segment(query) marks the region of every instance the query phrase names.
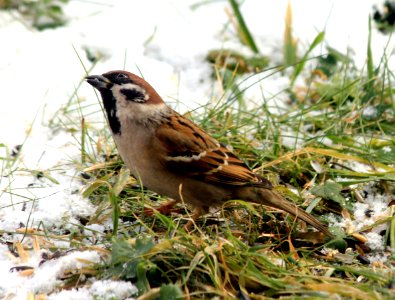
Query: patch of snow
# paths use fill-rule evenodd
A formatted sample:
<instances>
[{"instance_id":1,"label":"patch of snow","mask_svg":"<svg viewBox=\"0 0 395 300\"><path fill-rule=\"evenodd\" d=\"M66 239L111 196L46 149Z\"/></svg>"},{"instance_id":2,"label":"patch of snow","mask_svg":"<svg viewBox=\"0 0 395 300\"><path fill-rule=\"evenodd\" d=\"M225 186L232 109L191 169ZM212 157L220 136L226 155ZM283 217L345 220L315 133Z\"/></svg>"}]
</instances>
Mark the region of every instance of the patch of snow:
<instances>
[{"instance_id":1,"label":"patch of snow","mask_svg":"<svg viewBox=\"0 0 395 300\"><path fill-rule=\"evenodd\" d=\"M349 167L352 171L359 173L369 173L373 171L372 167L366 164L355 161L348 160L350 161L344 161L345 166Z\"/></svg>"},{"instance_id":2,"label":"patch of snow","mask_svg":"<svg viewBox=\"0 0 395 300\"><path fill-rule=\"evenodd\" d=\"M366 257L372 265L374 265L378 263L384 263L388 261L389 255L385 253L380 253L374 252L376 253L367 254Z\"/></svg>"},{"instance_id":3,"label":"patch of snow","mask_svg":"<svg viewBox=\"0 0 395 300\"><path fill-rule=\"evenodd\" d=\"M391 153L393 151L391 147L389 146L384 146L382 149L383 152L387 153Z\"/></svg>"},{"instance_id":4,"label":"patch of snow","mask_svg":"<svg viewBox=\"0 0 395 300\"><path fill-rule=\"evenodd\" d=\"M138 291L136 287L129 282L124 282L108 280L103 280L101 281L95 281L90 288L93 295L100 298L104 300L116 298L124 299L133 295L136 295Z\"/></svg>"},{"instance_id":5,"label":"patch of snow","mask_svg":"<svg viewBox=\"0 0 395 300\"><path fill-rule=\"evenodd\" d=\"M365 235L368 240L366 244L367 244L368 247L374 251L380 250L378 251L380 251L384 250L383 239L383 237L377 233L373 232L369 232L365 234Z\"/></svg>"},{"instance_id":6,"label":"patch of snow","mask_svg":"<svg viewBox=\"0 0 395 300\"><path fill-rule=\"evenodd\" d=\"M120 299L126 299L133 300L132 296L137 294L137 288L129 282L106 280L97 280L89 287L85 287L76 289L74 288L70 290L63 290L60 292L52 294L48 296L48 300L82 300L99 299L103 300Z\"/></svg>"},{"instance_id":7,"label":"patch of snow","mask_svg":"<svg viewBox=\"0 0 395 300\"><path fill-rule=\"evenodd\" d=\"M305 137L303 133L301 132L296 132L292 129L289 127L282 126L281 129L281 139L283 146L287 147L291 149L299 149L303 147L305 141Z\"/></svg>"},{"instance_id":8,"label":"patch of snow","mask_svg":"<svg viewBox=\"0 0 395 300\"><path fill-rule=\"evenodd\" d=\"M50 295L48 295L47 299L50 300L95 300L94 296L91 292L89 288L83 287L79 288L74 288L70 290L63 290L57 293L54 293Z\"/></svg>"},{"instance_id":9,"label":"patch of snow","mask_svg":"<svg viewBox=\"0 0 395 300\"><path fill-rule=\"evenodd\" d=\"M67 272L73 271L78 272L84 267L100 263L102 259L96 251L74 251L57 259L49 260L42 262L41 253L36 253L31 256L27 262L17 261L18 265L22 265L32 267L34 271L31 276L21 276L18 271L10 272L10 258L1 261L2 267L0 273L0 291L4 291L3 295L0 295L3 299L8 297L13 294L15 298L12 299L26 299L29 294L33 294L49 293L62 284L61 277Z\"/></svg>"},{"instance_id":10,"label":"patch of snow","mask_svg":"<svg viewBox=\"0 0 395 300\"><path fill-rule=\"evenodd\" d=\"M362 115L365 119L370 120L374 120L378 118L378 112L379 114L377 107L373 106L368 106L362 111Z\"/></svg>"}]
</instances>

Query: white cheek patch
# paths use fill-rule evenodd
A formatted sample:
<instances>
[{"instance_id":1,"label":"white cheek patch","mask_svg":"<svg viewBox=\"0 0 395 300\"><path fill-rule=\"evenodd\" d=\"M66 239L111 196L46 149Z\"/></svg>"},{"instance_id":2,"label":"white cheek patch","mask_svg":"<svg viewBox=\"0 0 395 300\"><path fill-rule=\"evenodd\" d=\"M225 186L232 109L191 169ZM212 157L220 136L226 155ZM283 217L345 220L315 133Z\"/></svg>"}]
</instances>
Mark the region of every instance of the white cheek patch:
<instances>
[{"instance_id":1,"label":"white cheek patch","mask_svg":"<svg viewBox=\"0 0 395 300\"><path fill-rule=\"evenodd\" d=\"M142 105L138 106L138 110L135 111L139 112L142 116L149 117L158 116L168 111L168 108L165 103L160 103L158 104L152 104Z\"/></svg>"},{"instance_id":2,"label":"white cheek patch","mask_svg":"<svg viewBox=\"0 0 395 300\"><path fill-rule=\"evenodd\" d=\"M138 103L127 101L129 102L125 102L121 101L123 102L123 106L119 108L116 112L117 117L120 119L121 123L126 122L133 121L143 123L157 120L159 121L161 115L166 114L168 107L164 103L154 104Z\"/></svg>"}]
</instances>

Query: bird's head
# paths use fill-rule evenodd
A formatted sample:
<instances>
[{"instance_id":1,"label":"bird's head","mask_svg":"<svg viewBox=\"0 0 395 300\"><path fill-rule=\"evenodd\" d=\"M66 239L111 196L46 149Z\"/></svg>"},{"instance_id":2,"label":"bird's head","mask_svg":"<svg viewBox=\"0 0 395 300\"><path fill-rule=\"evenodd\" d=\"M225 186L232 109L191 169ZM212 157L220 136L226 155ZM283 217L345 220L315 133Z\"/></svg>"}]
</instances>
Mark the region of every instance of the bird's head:
<instances>
[{"instance_id":1,"label":"bird's head","mask_svg":"<svg viewBox=\"0 0 395 300\"><path fill-rule=\"evenodd\" d=\"M150 84L140 77L127 71L116 70L105 73L101 75L91 75L86 77L86 81L98 90L102 95L102 97L110 94L117 99L115 100L135 103L156 104L160 103L163 101Z\"/></svg>"},{"instance_id":2,"label":"bird's head","mask_svg":"<svg viewBox=\"0 0 395 300\"><path fill-rule=\"evenodd\" d=\"M111 129L114 134L121 134L121 125L122 121L127 121L144 122L167 108L162 99L150 84L140 77L127 71L116 70L105 73L101 75L91 75L86 77L86 81L100 92Z\"/></svg>"}]
</instances>

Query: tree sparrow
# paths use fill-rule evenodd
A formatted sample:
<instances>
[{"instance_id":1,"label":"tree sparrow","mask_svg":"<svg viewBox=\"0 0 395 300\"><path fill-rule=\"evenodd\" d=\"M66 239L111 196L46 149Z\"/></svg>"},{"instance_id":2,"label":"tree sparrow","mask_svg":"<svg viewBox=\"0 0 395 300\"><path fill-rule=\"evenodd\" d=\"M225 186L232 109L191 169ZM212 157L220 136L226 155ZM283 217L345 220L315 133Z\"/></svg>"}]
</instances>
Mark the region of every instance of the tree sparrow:
<instances>
[{"instance_id":1,"label":"tree sparrow","mask_svg":"<svg viewBox=\"0 0 395 300\"><path fill-rule=\"evenodd\" d=\"M174 199L173 204L182 200L190 204L195 208L194 218L198 217L205 212L212 206L220 206L227 200L238 199L266 205L283 210L308 223L327 235L331 235L327 227L311 215L300 209L292 203L286 200L277 193L269 181L253 173L237 156L195 124L182 116L166 105L162 99L150 84L136 75L125 71L111 71L102 75L87 76L85 80L100 92L111 131L119 152L125 163L135 177L140 179L144 186L157 193Z\"/></svg>"}]
</instances>

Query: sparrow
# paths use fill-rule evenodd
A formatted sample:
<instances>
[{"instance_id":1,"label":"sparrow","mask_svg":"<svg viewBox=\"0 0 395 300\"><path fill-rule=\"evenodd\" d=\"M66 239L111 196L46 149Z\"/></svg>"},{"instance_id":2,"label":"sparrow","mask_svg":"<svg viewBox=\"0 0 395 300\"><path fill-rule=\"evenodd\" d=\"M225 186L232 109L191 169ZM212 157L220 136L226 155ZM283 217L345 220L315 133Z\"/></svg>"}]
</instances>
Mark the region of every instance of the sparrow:
<instances>
[{"instance_id":1,"label":"sparrow","mask_svg":"<svg viewBox=\"0 0 395 300\"><path fill-rule=\"evenodd\" d=\"M161 207L163 211L179 202L184 201L194 207L193 220L197 218L208 211L211 206L221 206L224 202L237 199L273 207L284 211L306 222L325 234L331 236L327 227L314 217L282 197L268 180L261 177L251 171L246 164L231 151L212 137L197 125L176 112L166 104L152 86L141 77L126 71L117 70L98 75L87 76L86 81L100 92L105 113L117 148L122 159L135 178L140 179L145 187L161 195L167 196L175 200Z\"/></svg>"}]
</instances>

